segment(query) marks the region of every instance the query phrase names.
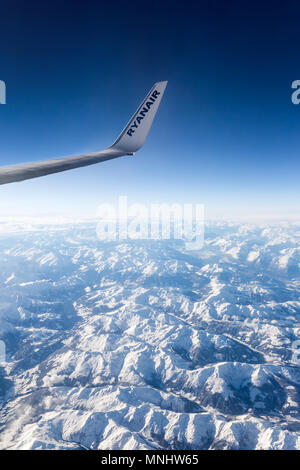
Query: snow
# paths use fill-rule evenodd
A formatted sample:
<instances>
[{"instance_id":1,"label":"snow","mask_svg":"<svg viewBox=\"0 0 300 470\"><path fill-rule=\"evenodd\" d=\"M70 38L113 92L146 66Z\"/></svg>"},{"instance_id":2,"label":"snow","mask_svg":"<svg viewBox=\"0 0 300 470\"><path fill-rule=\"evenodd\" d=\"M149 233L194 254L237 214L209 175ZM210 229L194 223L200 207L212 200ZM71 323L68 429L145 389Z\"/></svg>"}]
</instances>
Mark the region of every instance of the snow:
<instances>
[{"instance_id":1,"label":"snow","mask_svg":"<svg viewBox=\"0 0 300 470\"><path fill-rule=\"evenodd\" d=\"M1 227L0 254L1 301L0 306L0 338L7 346L7 365L0 369L0 449L7 449L229 449L300 449L300 367L292 362L294 341L300 339L299 228L296 223L261 226L219 223L207 225L205 245L199 252L187 252L180 241L144 241L100 242L96 236L96 225L89 223L48 225L8 224Z\"/></svg>"}]
</instances>

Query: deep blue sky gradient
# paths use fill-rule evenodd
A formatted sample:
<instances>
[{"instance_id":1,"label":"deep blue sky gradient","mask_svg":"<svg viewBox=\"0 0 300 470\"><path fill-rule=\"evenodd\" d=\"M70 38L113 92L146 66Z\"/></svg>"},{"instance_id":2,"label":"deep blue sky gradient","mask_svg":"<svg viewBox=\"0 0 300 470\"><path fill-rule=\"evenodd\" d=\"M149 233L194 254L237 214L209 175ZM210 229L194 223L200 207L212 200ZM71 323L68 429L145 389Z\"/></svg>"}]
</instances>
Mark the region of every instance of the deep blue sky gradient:
<instances>
[{"instance_id":1,"label":"deep blue sky gradient","mask_svg":"<svg viewBox=\"0 0 300 470\"><path fill-rule=\"evenodd\" d=\"M145 146L134 158L126 157L98 165L25 182L0 187L0 216L11 214L65 214L92 215L101 202L116 202L119 195L128 195L130 202L184 202L205 203L208 217L261 216L280 217L295 216L299 211L300 106L291 103L291 82L300 78L300 3L295 1L235 1L112 1L54 2L24 1L1 1L0 24L0 78L7 84L7 105L0 105L0 164L5 165L100 150L113 142L155 81L169 80L168 87Z\"/></svg>"}]
</instances>

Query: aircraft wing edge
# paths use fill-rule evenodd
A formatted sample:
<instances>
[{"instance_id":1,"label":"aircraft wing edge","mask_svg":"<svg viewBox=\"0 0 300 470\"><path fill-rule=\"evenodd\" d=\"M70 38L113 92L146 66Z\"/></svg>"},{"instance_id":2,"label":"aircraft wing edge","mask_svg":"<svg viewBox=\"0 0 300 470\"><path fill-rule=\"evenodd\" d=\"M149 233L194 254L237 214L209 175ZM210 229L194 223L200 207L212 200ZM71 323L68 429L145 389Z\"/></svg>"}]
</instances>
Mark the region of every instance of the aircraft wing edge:
<instances>
[{"instance_id":1,"label":"aircraft wing edge","mask_svg":"<svg viewBox=\"0 0 300 470\"><path fill-rule=\"evenodd\" d=\"M71 157L65 157L58 159L52 159L38 162L34 162L2 167L0 169L0 185L6 184L14 182L18 182L60 172L87 166L123 156L125 155L124 153L115 151L112 149L108 149L97 153L87 154Z\"/></svg>"}]
</instances>

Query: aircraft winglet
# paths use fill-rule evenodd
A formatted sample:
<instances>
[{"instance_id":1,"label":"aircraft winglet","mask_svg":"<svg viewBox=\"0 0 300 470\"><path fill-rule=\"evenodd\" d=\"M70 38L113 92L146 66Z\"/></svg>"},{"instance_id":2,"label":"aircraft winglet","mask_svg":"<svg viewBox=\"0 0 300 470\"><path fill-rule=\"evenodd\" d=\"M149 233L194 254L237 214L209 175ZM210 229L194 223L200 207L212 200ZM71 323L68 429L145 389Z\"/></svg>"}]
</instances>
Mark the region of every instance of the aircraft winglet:
<instances>
[{"instance_id":1,"label":"aircraft winglet","mask_svg":"<svg viewBox=\"0 0 300 470\"><path fill-rule=\"evenodd\" d=\"M150 130L153 120L157 111L167 85L168 81L162 81L154 84L154 85L138 109L117 139L111 147L128 153L134 153L142 147Z\"/></svg>"}]
</instances>

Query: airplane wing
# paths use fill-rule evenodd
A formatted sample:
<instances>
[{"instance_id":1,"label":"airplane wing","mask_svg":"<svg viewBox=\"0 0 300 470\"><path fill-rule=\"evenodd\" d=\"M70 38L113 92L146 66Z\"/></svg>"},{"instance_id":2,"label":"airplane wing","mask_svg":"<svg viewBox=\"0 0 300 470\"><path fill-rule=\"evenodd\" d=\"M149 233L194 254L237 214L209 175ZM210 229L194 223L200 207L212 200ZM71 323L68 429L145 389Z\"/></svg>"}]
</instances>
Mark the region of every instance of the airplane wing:
<instances>
[{"instance_id":1,"label":"airplane wing","mask_svg":"<svg viewBox=\"0 0 300 470\"><path fill-rule=\"evenodd\" d=\"M0 167L0 184L4 184L21 181L85 166L94 164L126 155L132 155L141 148L145 141L167 85L167 81L163 81L155 84L154 85L140 106L113 145L104 150L93 153L29 163Z\"/></svg>"}]
</instances>

